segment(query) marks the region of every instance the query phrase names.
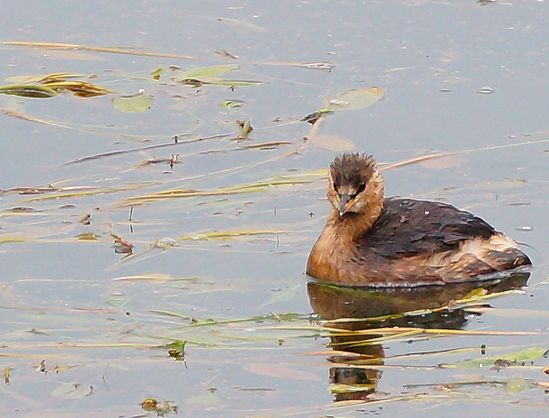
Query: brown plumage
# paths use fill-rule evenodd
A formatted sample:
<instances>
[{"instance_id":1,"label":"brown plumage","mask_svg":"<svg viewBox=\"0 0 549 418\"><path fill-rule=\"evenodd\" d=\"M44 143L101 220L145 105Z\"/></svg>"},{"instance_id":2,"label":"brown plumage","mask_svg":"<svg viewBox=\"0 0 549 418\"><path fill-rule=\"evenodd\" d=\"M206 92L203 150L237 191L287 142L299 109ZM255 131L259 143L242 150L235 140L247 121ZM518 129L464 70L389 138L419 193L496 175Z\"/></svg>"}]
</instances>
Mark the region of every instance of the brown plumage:
<instances>
[{"instance_id":1,"label":"brown plumage","mask_svg":"<svg viewBox=\"0 0 549 418\"><path fill-rule=\"evenodd\" d=\"M327 197L333 208L322 233L310 253L307 265L307 274L319 280L355 286L413 286L451 283L480 280L491 274L531 264L530 260L518 247L516 243L476 216L444 203L395 198L384 198L383 180L371 155L344 154L337 157L331 165Z\"/></svg>"}]
</instances>

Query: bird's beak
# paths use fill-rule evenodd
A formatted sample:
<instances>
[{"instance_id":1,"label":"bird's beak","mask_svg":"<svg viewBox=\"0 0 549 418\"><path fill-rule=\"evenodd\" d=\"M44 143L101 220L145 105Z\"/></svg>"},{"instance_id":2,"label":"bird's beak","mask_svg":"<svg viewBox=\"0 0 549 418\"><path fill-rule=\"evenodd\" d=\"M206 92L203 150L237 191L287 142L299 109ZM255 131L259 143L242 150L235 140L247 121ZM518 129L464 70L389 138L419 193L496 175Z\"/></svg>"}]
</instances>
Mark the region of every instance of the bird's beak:
<instances>
[{"instance_id":1,"label":"bird's beak","mask_svg":"<svg viewBox=\"0 0 549 418\"><path fill-rule=\"evenodd\" d=\"M343 216L344 215L346 211L345 208L348 202L351 200L349 195L347 194L342 194L340 198L339 207L339 212L340 216Z\"/></svg>"}]
</instances>

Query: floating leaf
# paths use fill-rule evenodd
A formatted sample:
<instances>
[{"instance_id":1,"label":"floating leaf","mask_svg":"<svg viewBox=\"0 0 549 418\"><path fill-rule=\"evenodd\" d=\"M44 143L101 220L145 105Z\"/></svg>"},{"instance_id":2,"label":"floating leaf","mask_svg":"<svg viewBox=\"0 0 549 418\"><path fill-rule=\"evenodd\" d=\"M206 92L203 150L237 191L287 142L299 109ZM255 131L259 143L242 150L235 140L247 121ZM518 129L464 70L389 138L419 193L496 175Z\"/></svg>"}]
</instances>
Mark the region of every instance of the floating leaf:
<instances>
[{"instance_id":1,"label":"floating leaf","mask_svg":"<svg viewBox=\"0 0 549 418\"><path fill-rule=\"evenodd\" d=\"M81 81L67 81L59 80L61 81L46 82L44 85L57 91L70 91L75 95L79 97L95 97L105 95L111 92L109 90L104 88L87 82Z\"/></svg>"},{"instance_id":2,"label":"floating leaf","mask_svg":"<svg viewBox=\"0 0 549 418\"><path fill-rule=\"evenodd\" d=\"M196 87L200 87L204 84L209 84L227 86L232 88L250 86L262 84L262 82L253 80L227 80L220 77L220 75L237 69L239 66L235 64L226 64L224 65L206 67L201 67L184 71L176 70L172 78L176 82L178 82Z\"/></svg>"},{"instance_id":3,"label":"floating leaf","mask_svg":"<svg viewBox=\"0 0 549 418\"><path fill-rule=\"evenodd\" d=\"M157 282L162 283L170 281L195 281L198 279L195 277L176 277L165 274L153 273L149 273L151 274L146 274L138 275L117 277L112 279L114 281L126 281L135 282L142 281Z\"/></svg>"},{"instance_id":4,"label":"floating leaf","mask_svg":"<svg viewBox=\"0 0 549 418\"><path fill-rule=\"evenodd\" d=\"M318 180L327 178L327 170L321 170L315 170L308 172L300 172L289 175L275 176L271 178L252 183L247 183L223 187L217 189L205 190L181 189L171 189L162 191L147 195L138 196L127 198L118 204L124 206L138 205L165 199L198 197L207 196L219 196L269 191L276 187L280 187L311 183ZM55 195L49 195L43 199L48 199L54 196L57 198L65 196ZM37 200L43 200L40 198L36 198Z\"/></svg>"},{"instance_id":5,"label":"floating leaf","mask_svg":"<svg viewBox=\"0 0 549 418\"><path fill-rule=\"evenodd\" d=\"M221 80L216 80L211 83L212 84L227 86L232 88L237 87L243 87L254 86L263 84L263 82L262 81L252 80L233 80L219 79Z\"/></svg>"},{"instance_id":6,"label":"floating leaf","mask_svg":"<svg viewBox=\"0 0 549 418\"><path fill-rule=\"evenodd\" d=\"M29 239L21 237L9 236L0 236L0 244L11 243L20 243L29 241Z\"/></svg>"},{"instance_id":7,"label":"floating leaf","mask_svg":"<svg viewBox=\"0 0 549 418\"><path fill-rule=\"evenodd\" d=\"M289 145L290 145L294 142L288 141L270 141L268 142L249 144L245 145L244 148L249 149L254 149L267 150L276 149L282 146Z\"/></svg>"},{"instance_id":8,"label":"floating leaf","mask_svg":"<svg viewBox=\"0 0 549 418\"><path fill-rule=\"evenodd\" d=\"M76 236L76 239L80 241L96 241L98 240L98 236L95 233L89 232L85 233L83 233Z\"/></svg>"},{"instance_id":9,"label":"floating leaf","mask_svg":"<svg viewBox=\"0 0 549 418\"><path fill-rule=\"evenodd\" d=\"M223 107L228 109L232 109L236 108L241 107L243 106L245 102L241 100L225 100L220 103L220 105Z\"/></svg>"},{"instance_id":10,"label":"floating leaf","mask_svg":"<svg viewBox=\"0 0 549 418\"><path fill-rule=\"evenodd\" d=\"M50 98L56 96L57 92L52 88L44 86L38 85L32 85L18 84L16 85L0 86L0 93L8 95L12 95L24 97L37 98Z\"/></svg>"},{"instance_id":11,"label":"floating leaf","mask_svg":"<svg viewBox=\"0 0 549 418\"><path fill-rule=\"evenodd\" d=\"M168 348L168 352L170 356L175 358L179 360L183 360L185 355L185 347L187 342L183 340L178 340L172 342L168 344L166 344L166 348Z\"/></svg>"},{"instance_id":12,"label":"floating leaf","mask_svg":"<svg viewBox=\"0 0 549 418\"><path fill-rule=\"evenodd\" d=\"M329 62L322 62L300 63L290 64L290 65L298 67L316 70L318 70L330 72L335 68L335 65Z\"/></svg>"},{"instance_id":13,"label":"floating leaf","mask_svg":"<svg viewBox=\"0 0 549 418\"><path fill-rule=\"evenodd\" d=\"M203 80L218 76L227 72L233 71L239 67L238 65L234 64L226 64L224 65L212 66L204 67L200 67L193 69L185 71L175 77L175 81L185 82L185 80Z\"/></svg>"},{"instance_id":14,"label":"floating leaf","mask_svg":"<svg viewBox=\"0 0 549 418\"><path fill-rule=\"evenodd\" d=\"M82 385L78 383L62 383L51 393L55 397L65 399L80 399L87 396L91 395L93 392L93 386L88 386Z\"/></svg>"},{"instance_id":15,"label":"floating leaf","mask_svg":"<svg viewBox=\"0 0 549 418\"><path fill-rule=\"evenodd\" d=\"M262 32L266 31L266 29L260 26L253 23L238 19L225 17L220 17L219 16L218 21L232 24L240 28L248 30L255 32Z\"/></svg>"},{"instance_id":16,"label":"floating leaf","mask_svg":"<svg viewBox=\"0 0 549 418\"><path fill-rule=\"evenodd\" d=\"M312 144L320 148L326 149L331 151L340 152L352 151L356 150L355 144L349 139L343 136L338 135L324 134L316 134L311 139Z\"/></svg>"},{"instance_id":17,"label":"floating leaf","mask_svg":"<svg viewBox=\"0 0 549 418\"><path fill-rule=\"evenodd\" d=\"M376 383L365 383L363 384L336 384L330 385L329 389L330 393L335 394L342 394L359 392L372 391L376 388Z\"/></svg>"},{"instance_id":18,"label":"floating leaf","mask_svg":"<svg viewBox=\"0 0 549 418\"><path fill-rule=\"evenodd\" d=\"M455 364L456 367L461 368L468 368L491 367L498 364L514 365L519 364L521 366L522 362L531 361L542 357L547 353L547 349L539 347L532 347L519 351L497 356L483 357L477 359L462 361Z\"/></svg>"},{"instance_id":19,"label":"floating leaf","mask_svg":"<svg viewBox=\"0 0 549 418\"><path fill-rule=\"evenodd\" d=\"M163 72L164 71L162 67L156 67L151 73L152 78L155 80L160 80L161 75Z\"/></svg>"},{"instance_id":20,"label":"floating leaf","mask_svg":"<svg viewBox=\"0 0 549 418\"><path fill-rule=\"evenodd\" d=\"M31 84L43 82L45 80L53 80L60 77L64 79L68 78L77 77L82 77L86 75L82 74L58 73L53 73L46 75L41 74L33 75L25 75L13 76L6 78L6 81L16 84Z\"/></svg>"},{"instance_id":21,"label":"floating leaf","mask_svg":"<svg viewBox=\"0 0 549 418\"><path fill-rule=\"evenodd\" d=\"M505 390L510 393L518 393L523 391L528 387L528 383L525 379L516 377L508 380L506 384Z\"/></svg>"},{"instance_id":22,"label":"floating leaf","mask_svg":"<svg viewBox=\"0 0 549 418\"><path fill-rule=\"evenodd\" d=\"M237 120L236 123L240 130L239 135L238 133L237 139L244 139L248 138L249 134L254 130L250 122L251 121L243 121Z\"/></svg>"},{"instance_id":23,"label":"floating leaf","mask_svg":"<svg viewBox=\"0 0 549 418\"><path fill-rule=\"evenodd\" d=\"M349 90L345 91L329 101L330 108L334 110L356 110L365 108L381 100L384 96L384 91L381 87L373 87Z\"/></svg>"},{"instance_id":24,"label":"floating leaf","mask_svg":"<svg viewBox=\"0 0 549 418\"><path fill-rule=\"evenodd\" d=\"M112 103L114 108L120 111L127 113L135 113L144 112L150 109L152 105L152 97L146 94L142 90L136 94L127 96L120 96L113 98Z\"/></svg>"},{"instance_id":25,"label":"floating leaf","mask_svg":"<svg viewBox=\"0 0 549 418\"><path fill-rule=\"evenodd\" d=\"M73 50L83 50L99 52L122 54L141 56L149 56L166 58L187 59L191 59L195 57L176 54L151 52L127 48L105 47L76 44L62 43L45 42L23 41L1 41L0 44L5 45L19 46L50 49Z\"/></svg>"},{"instance_id":26,"label":"floating leaf","mask_svg":"<svg viewBox=\"0 0 549 418\"><path fill-rule=\"evenodd\" d=\"M9 367L4 367L2 372L2 376L5 383L5 384L9 384L10 382L10 378L11 368Z\"/></svg>"},{"instance_id":27,"label":"floating leaf","mask_svg":"<svg viewBox=\"0 0 549 418\"><path fill-rule=\"evenodd\" d=\"M304 121L309 123L314 124L320 119L326 115L333 113L334 112L329 109L321 109L317 111L309 114L303 117L300 121Z\"/></svg>"},{"instance_id":28,"label":"floating leaf","mask_svg":"<svg viewBox=\"0 0 549 418\"><path fill-rule=\"evenodd\" d=\"M68 128L69 126L61 122L47 120L32 116L28 114L19 111L0 108L0 113L7 115L7 116L17 118L23 120L41 124L63 128Z\"/></svg>"},{"instance_id":29,"label":"floating leaf","mask_svg":"<svg viewBox=\"0 0 549 418\"><path fill-rule=\"evenodd\" d=\"M55 96L57 93L68 91L79 97L92 97L104 95L110 93L109 90L85 81L71 80L66 79L84 76L81 74L64 73L63 72L37 76L20 76L21 84L12 85L0 87L0 93L9 94L27 97L33 97L46 98Z\"/></svg>"},{"instance_id":30,"label":"floating leaf","mask_svg":"<svg viewBox=\"0 0 549 418\"><path fill-rule=\"evenodd\" d=\"M243 236L271 235L275 235L287 232L282 230L242 230L238 231L219 231L200 233L189 235L185 235L178 238L179 241L194 240L227 240Z\"/></svg>"}]
</instances>

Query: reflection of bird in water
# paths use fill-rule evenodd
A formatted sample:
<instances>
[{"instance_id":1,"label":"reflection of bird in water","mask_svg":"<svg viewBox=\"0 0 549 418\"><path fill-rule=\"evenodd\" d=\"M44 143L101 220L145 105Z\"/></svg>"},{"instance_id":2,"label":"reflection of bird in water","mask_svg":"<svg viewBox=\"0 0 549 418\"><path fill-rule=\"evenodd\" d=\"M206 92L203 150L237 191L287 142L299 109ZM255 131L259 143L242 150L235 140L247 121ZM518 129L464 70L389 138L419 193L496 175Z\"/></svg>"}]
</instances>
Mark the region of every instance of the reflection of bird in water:
<instances>
[{"instance_id":1,"label":"reflection of bird in water","mask_svg":"<svg viewBox=\"0 0 549 418\"><path fill-rule=\"evenodd\" d=\"M520 288L526 285L530 273L523 272L513 274L491 281L459 283L445 286L427 286L412 288L368 288L344 287L318 282L308 282L308 291L310 303L314 311L323 319L328 321L341 318L355 318L363 320L328 322L328 327L354 331L361 330L373 330L377 328L410 327L429 329L461 329L467 322L466 310L462 309L441 309L472 294L482 293L489 294ZM383 333L343 335L334 331L330 337L330 345L335 352L327 358L334 366L330 367L330 380L336 401L349 400L366 400L369 395L376 391L377 384L383 373L375 367L385 364L385 353L382 345L367 341L374 338L383 337ZM415 311L423 314L410 315Z\"/></svg>"},{"instance_id":2,"label":"reflection of bird in water","mask_svg":"<svg viewBox=\"0 0 549 418\"><path fill-rule=\"evenodd\" d=\"M355 286L373 286L404 287L474 281L492 274L531 264L530 260L518 247L516 243L479 218L469 213L443 203L394 198L384 198L383 180L371 155L344 154L337 157L331 165L327 196L333 207L323 231L310 253L307 265L307 274L322 281Z\"/></svg>"}]
</instances>

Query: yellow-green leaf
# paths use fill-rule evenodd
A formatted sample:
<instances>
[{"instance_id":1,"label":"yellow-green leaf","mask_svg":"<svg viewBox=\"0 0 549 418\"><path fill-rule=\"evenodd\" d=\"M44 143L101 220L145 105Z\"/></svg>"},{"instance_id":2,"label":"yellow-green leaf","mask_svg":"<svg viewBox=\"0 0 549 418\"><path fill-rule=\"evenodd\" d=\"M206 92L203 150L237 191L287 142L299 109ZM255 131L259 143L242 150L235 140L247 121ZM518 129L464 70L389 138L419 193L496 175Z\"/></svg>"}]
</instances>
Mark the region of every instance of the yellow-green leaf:
<instances>
[{"instance_id":1,"label":"yellow-green leaf","mask_svg":"<svg viewBox=\"0 0 549 418\"><path fill-rule=\"evenodd\" d=\"M540 347L530 347L520 351L500 355L487 357L481 357L481 358L463 361L456 363L456 367L467 368L490 367L496 365L496 362L502 362L509 363L509 365L522 364L522 362L532 361L544 356L547 351L547 349Z\"/></svg>"},{"instance_id":2,"label":"yellow-green leaf","mask_svg":"<svg viewBox=\"0 0 549 418\"><path fill-rule=\"evenodd\" d=\"M221 74L232 71L238 68L238 65L234 64L227 64L225 65L211 66L205 67L201 67L185 71L181 75L177 77L178 80L191 79L200 79L214 77L218 76Z\"/></svg>"},{"instance_id":3,"label":"yellow-green leaf","mask_svg":"<svg viewBox=\"0 0 549 418\"><path fill-rule=\"evenodd\" d=\"M137 93L137 94L129 96L119 96L114 98L112 102L114 108L120 111L127 113L135 113L144 112L150 109L152 105L152 97L142 92Z\"/></svg>"},{"instance_id":4,"label":"yellow-green leaf","mask_svg":"<svg viewBox=\"0 0 549 418\"><path fill-rule=\"evenodd\" d=\"M14 85L0 86L0 93L8 95L12 95L24 97L39 98L50 98L56 96L57 92L53 89L49 87L37 85L22 85Z\"/></svg>"},{"instance_id":5,"label":"yellow-green leaf","mask_svg":"<svg viewBox=\"0 0 549 418\"><path fill-rule=\"evenodd\" d=\"M221 107L227 108L228 109L232 109L236 108L241 107L243 106L245 102L241 100L225 100L220 103Z\"/></svg>"},{"instance_id":6,"label":"yellow-green leaf","mask_svg":"<svg viewBox=\"0 0 549 418\"><path fill-rule=\"evenodd\" d=\"M162 67L156 67L151 73L152 78L155 80L160 80L161 75L163 72L164 71Z\"/></svg>"},{"instance_id":7,"label":"yellow-green leaf","mask_svg":"<svg viewBox=\"0 0 549 418\"><path fill-rule=\"evenodd\" d=\"M356 110L365 108L381 100L384 96L384 91L381 87L374 87L355 89L345 91L329 101L330 108L334 110Z\"/></svg>"},{"instance_id":8,"label":"yellow-green leaf","mask_svg":"<svg viewBox=\"0 0 549 418\"><path fill-rule=\"evenodd\" d=\"M521 392L527 388L528 384L526 380L522 378L515 377L508 380L506 384L505 390L510 393L516 393Z\"/></svg>"}]
</instances>

